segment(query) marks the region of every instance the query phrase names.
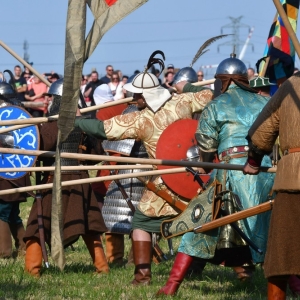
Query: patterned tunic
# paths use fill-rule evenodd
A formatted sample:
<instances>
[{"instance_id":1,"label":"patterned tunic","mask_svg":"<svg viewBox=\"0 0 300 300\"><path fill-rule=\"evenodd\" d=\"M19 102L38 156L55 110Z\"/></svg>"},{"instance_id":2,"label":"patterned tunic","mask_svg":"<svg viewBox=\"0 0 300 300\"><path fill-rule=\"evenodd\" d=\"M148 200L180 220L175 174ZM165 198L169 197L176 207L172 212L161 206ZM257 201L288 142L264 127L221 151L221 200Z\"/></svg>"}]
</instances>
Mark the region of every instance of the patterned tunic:
<instances>
[{"instance_id":1,"label":"patterned tunic","mask_svg":"<svg viewBox=\"0 0 300 300\"><path fill-rule=\"evenodd\" d=\"M226 93L221 95L209 103L203 111L200 119L198 128L196 133L196 137L201 149L206 152L212 152L217 151L219 154L231 147L248 145L246 138L249 129L269 99L269 98L245 91L235 85L231 85ZM223 189L228 189L238 195L242 204L243 210L267 201L274 179L274 175L269 173L261 173L256 176L243 175L242 171L224 170L217 170L217 178L220 183L224 184ZM245 219L242 223L243 230L250 239L261 249L265 252L268 232L270 213L264 213ZM195 247L202 234L196 235L192 233L183 237L179 251L184 252L190 255L205 258L200 248ZM244 165L246 161L246 157L230 159L228 163ZM254 262L262 262L265 256L251 250ZM263 161L263 166L271 166L271 161L269 157L265 157Z\"/></svg>"},{"instance_id":2,"label":"patterned tunic","mask_svg":"<svg viewBox=\"0 0 300 300\"><path fill-rule=\"evenodd\" d=\"M197 93L187 93L174 96L169 100L155 113L151 110L147 108L140 111L117 116L105 121L93 120L76 120L75 125L88 134L101 139L117 140L130 138L143 141L146 150L150 158L156 158L156 146L159 138L163 131L171 124L178 120L185 119L191 119L193 112L202 111L205 106L213 97L211 90L204 90ZM176 215L179 213L171 207L168 203L149 190L145 190L140 202L138 208L143 214L149 217L159 217ZM161 188L172 194L162 182L161 178L157 177L153 182L160 185Z\"/></svg>"},{"instance_id":3,"label":"patterned tunic","mask_svg":"<svg viewBox=\"0 0 300 300\"><path fill-rule=\"evenodd\" d=\"M151 110L147 108L141 111L115 117L111 119L104 121L104 126L106 135L109 140L116 140L130 138L142 140L150 158L156 158L156 147L158 139L164 130L171 124L178 120L185 119L191 119L194 112L198 111L202 111L205 106L212 98L212 92L209 90L205 90L197 93L187 93L173 96L168 102L155 113ZM157 217L175 215L179 214L167 202L149 190L146 189L139 204L138 209L144 214L150 217ZM166 188L162 183L161 177L157 177L154 182L162 185L162 188Z\"/></svg>"}]
</instances>

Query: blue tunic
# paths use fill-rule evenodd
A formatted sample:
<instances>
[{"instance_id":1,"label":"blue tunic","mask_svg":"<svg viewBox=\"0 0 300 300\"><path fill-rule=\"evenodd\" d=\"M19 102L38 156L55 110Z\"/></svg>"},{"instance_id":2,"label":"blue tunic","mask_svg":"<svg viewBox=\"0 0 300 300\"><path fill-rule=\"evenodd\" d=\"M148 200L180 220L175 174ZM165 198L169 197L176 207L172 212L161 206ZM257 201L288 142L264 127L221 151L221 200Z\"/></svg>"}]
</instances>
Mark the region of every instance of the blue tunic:
<instances>
[{"instance_id":1,"label":"blue tunic","mask_svg":"<svg viewBox=\"0 0 300 300\"><path fill-rule=\"evenodd\" d=\"M206 152L217 151L219 154L231 147L248 145L246 138L248 131L262 109L268 101L270 97L265 97L245 91L235 85L231 85L226 93L221 95L209 103L204 109L200 118L196 134L197 140L201 149ZM243 175L242 171L220 170L216 170L216 179L222 184L226 181L226 188L238 195L244 210L262 203L268 200L268 195L273 185L274 178L274 174L260 172L257 176ZM268 212L248 218L241 222L243 230L250 239L265 253L267 241L270 212ZM180 245L178 251L193 256L204 258L211 258L207 254L200 245L203 238L202 234L187 233L183 237ZM251 249L253 261L257 263L264 261L264 254L262 255ZM246 161L246 157L229 159L228 163L244 165ZM265 155L262 166L271 166L271 159Z\"/></svg>"}]
</instances>

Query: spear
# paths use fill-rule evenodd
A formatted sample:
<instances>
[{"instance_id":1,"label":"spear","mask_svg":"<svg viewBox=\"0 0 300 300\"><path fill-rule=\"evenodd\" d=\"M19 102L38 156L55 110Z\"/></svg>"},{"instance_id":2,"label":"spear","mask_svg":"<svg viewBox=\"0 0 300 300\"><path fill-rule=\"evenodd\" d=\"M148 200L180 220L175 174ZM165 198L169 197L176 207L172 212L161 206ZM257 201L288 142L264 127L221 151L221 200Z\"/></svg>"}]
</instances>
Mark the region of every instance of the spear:
<instances>
[{"instance_id":1,"label":"spear","mask_svg":"<svg viewBox=\"0 0 300 300\"><path fill-rule=\"evenodd\" d=\"M138 172L124 174L116 175L105 176L93 178L80 179L76 180L64 181L60 183L62 187L66 186L79 185L83 184L99 182L104 181L112 181L117 179L121 179L132 178L139 176L144 177L165 174L183 173L186 172L185 168L173 168L169 169L159 170L154 171ZM40 189L40 190L45 189L49 189L53 187L53 183L46 184L38 185L16 188L10 189L0 191L0 195L13 194L19 192L25 192L32 191Z\"/></svg>"},{"instance_id":2,"label":"spear","mask_svg":"<svg viewBox=\"0 0 300 300\"><path fill-rule=\"evenodd\" d=\"M124 157L118 157L103 155L80 154L72 153L62 153L61 157L65 158L74 159L84 160L103 161L110 161L124 163L140 164L163 165L172 166L187 167L191 167L207 169L219 169L232 170L243 171L243 165L228 164L218 163L198 162L177 160L157 159L138 158ZM0 153L4 154L4 153L28 155L34 156L51 157L55 157L55 152L51 151L29 150L6 148L0 148ZM265 167L261 167L260 170L261 172L276 173L276 168Z\"/></svg>"},{"instance_id":3,"label":"spear","mask_svg":"<svg viewBox=\"0 0 300 300\"><path fill-rule=\"evenodd\" d=\"M6 126L13 125L10 127L0 129L0 134L30 126L37 124L44 123L48 123L46 122L57 120L59 117L59 115L53 115L55 116L47 117L34 118L22 119L4 120L2 122L0 119L0 126ZM124 103L127 103L132 102L133 98L129 97L130 98L120 99L122 100L113 101L102 104L89 107L81 109L80 110L81 113L84 113L100 109L117 105ZM214 79L209 79L211 80L200 81L202 82L193 83L193 85L200 86L202 86L207 85L212 83L216 80Z\"/></svg>"},{"instance_id":4,"label":"spear","mask_svg":"<svg viewBox=\"0 0 300 300\"><path fill-rule=\"evenodd\" d=\"M112 170L143 169L151 169L154 167L151 165L114 165L116 166L108 165L101 165L99 166L89 165L87 166L65 166L61 167L62 172L63 171L68 171L89 170ZM1 173L22 172L27 172L50 171L54 171L56 167L52 166L47 166L45 167L28 167L6 168L1 168L0 166L0 175Z\"/></svg>"}]
</instances>

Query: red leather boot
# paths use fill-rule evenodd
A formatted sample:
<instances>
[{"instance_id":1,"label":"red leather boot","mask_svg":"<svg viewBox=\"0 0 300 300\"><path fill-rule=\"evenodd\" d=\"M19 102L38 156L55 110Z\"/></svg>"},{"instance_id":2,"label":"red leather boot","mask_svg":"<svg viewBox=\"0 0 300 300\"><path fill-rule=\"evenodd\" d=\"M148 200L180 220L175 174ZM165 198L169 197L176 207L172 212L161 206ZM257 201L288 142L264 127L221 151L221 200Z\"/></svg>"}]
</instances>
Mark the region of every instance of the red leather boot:
<instances>
[{"instance_id":1,"label":"red leather boot","mask_svg":"<svg viewBox=\"0 0 300 300\"><path fill-rule=\"evenodd\" d=\"M156 295L175 295L187 272L193 261L193 257L183 253L179 252L177 254L168 280L164 287L163 287L158 291Z\"/></svg>"}]
</instances>

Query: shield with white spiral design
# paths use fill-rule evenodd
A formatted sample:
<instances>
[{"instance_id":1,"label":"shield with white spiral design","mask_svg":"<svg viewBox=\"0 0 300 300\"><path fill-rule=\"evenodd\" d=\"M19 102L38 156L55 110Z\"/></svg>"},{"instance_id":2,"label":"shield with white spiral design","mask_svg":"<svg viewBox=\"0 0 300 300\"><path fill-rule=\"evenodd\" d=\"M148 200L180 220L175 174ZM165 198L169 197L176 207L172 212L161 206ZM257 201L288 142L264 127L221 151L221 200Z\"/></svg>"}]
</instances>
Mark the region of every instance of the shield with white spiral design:
<instances>
[{"instance_id":1,"label":"shield with white spiral design","mask_svg":"<svg viewBox=\"0 0 300 300\"><path fill-rule=\"evenodd\" d=\"M0 178L2 178L11 180L18 179L24 176L28 172L22 172L18 171L14 172L1 172L1 168L13 168L32 167L35 163L37 156L24 155L18 154L4 154L2 153L0 157ZM35 125L30 126L14 130L8 133L13 136L13 143L7 143L7 148L30 150L39 150L39 134L38 127ZM0 107L0 120L2 121L6 120L27 119L32 117L27 111L19 107L15 106ZM0 129L2 129L10 126L0 126Z\"/></svg>"}]
</instances>

